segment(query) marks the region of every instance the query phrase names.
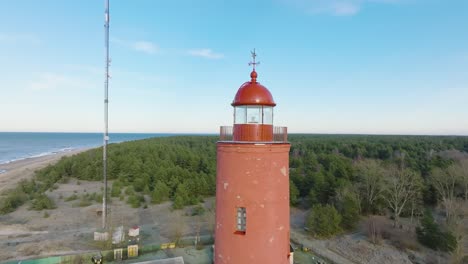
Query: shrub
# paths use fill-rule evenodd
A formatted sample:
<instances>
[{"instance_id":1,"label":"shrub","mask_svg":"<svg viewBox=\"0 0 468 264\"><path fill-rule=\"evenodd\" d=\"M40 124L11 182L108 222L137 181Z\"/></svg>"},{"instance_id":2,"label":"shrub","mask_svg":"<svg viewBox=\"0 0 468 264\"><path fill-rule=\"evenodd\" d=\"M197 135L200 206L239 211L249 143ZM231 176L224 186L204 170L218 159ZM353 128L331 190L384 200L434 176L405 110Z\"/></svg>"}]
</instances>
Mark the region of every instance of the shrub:
<instances>
[{"instance_id":1,"label":"shrub","mask_svg":"<svg viewBox=\"0 0 468 264\"><path fill-rule=\"evenodd\" d=\"M130 186L125 189L125 194L128 195L133 195L135 192L133 186Z\"/></svg>"},{"instance_id":2,"label":"shrub","mask_svg":"<svg viewBox=\"0 0 468 264\"><path fill-rule=\"evenodd\" d=\"M104 257L104 260L108 262L112 262L114 259L114 252L112 251L110 251L106 253Z\"/></svg>"},{"instance_id":3,"label":"shrub","mask_svg":"<svg viewBox=\"0 0 468 264\"><path fill-rule=\"evenodd\" d=\"M121 193L121 188L122 190L120 183L117 181L116 181L112 184L111 193L111 197L119 197Z\"/></svg>"},{"instance_id":4,"label":"shrub","mask_svg":"<svg viewBox=\"0 0 468 264\"><path fill-rule=\"evenodd\" d=\"M78 199L78 196L75 194L74 194L70 196L65 199L66 202L71 201Z\"/></svg>"},{"instance_id":5,"label":"shrub","mask_svg":"<svg viewBox=\"0 0 468 264\"><path fill-rule=\"evenodd\" d=\"M77 202L72 205L72 207L86 207L92 205L92 201L90 200L90 196L87 194L81 197L80 201Z\"/></svg>"},{"instance_id":6,"label":"shrub","mask_svg":"<svg viewBox=\"0 0 468 264\"><path fill-rule=\"evenodd\" d=\"M64 184L68 183L70 179L69 177L63 177L57 182Z\"/></svg>"},{"instance_id":7,"label":"shrub","mask_svg":"<svg viewBox=\"0 0 468 264\"><path fill-rule=\"evenodd\" d=\"M325 238L333 236L341 231L340 225L341 221L341 217L333 205L324 205L326 206L320 205L314 205L310 213L307 218L306 225L311 233L319 237Z\"/></svg>"},{"instance_id":8,"label":"shrub","mask_svg":"<svg viewBox=\"0 0 468 264\"><path fill-rule=\"evenodd\" d=\"M24 179L20 181L18 187L16 188L20 190L24 193L30 196L31 198L37 191L37 187L38 187L37 183L33 180L26 180Z\"/></svg>"},{"instance_id":9,"label":"shrub","mask_svg":"<svg viewBox=\"0 0 468 264\"><path fill-rule=\"evenodd\" d=\"M19 191L11 191L3 198L1 203L0 204L0 214L6 214L12 212L22 205L27 201L28 197L24 192Z\"/></svg>"},{"instance_id":10,"label":"shrub","mask_svg":"<svg viewBox=\"0 0 468 264\"><path fill-rule=\"evenodd\" d=\"M131 205L132 208L139 208L141 205L141 203L145 202L144 196L142 195L135 195L128 196L127 203Z\"/></svg>"},{"instance_id":11,"label":"shrub","mask_svg":"<svg viewBox=\"0 0 468 264\"><path fill-rule=\"evenodd\" d=\"M51 209L55 209L56 208L55 204L47 195L43 194L38 194L32 201L30 209L37 210Z\"/></svg>"},{"instance_id":12,"label":"shrub","mask_svg":"<svg viewBox=\"0 0 468 264\"><path fill-rule=\"evenodd\" d=\"M199 205L197 206L195 206L192 210L192 214L190 215L194 216L199 215L203 215L205 212L205 208L203 206Z\"/></svg>"},{"instance_id":13,"label":"shrub","mask_svg":"<svg viewBox=\"0 0 468 264\"><path fill-rule=\"evenodd\" d=\"M432 212L427 208L421 221L421 226L417 227L416 230L417 237L419 242L424 245L430 248L435 250L448 251L453 251L457 246L457 241L454 235L450 231L445 232L441 231L439 225L433 219Z\"/></svg>"},{"instance_id":14,"label":"shrub","mask_svg":"<svg viewBox=\"0 0 468 264\"><path fill-rule=\"evenodd\" d=\"M102 202L103 196L102 194L98 194L94 192L95 193L93 193L89 196L89 200L94 201L98 203Z\"/></svg>"}]
</instances>

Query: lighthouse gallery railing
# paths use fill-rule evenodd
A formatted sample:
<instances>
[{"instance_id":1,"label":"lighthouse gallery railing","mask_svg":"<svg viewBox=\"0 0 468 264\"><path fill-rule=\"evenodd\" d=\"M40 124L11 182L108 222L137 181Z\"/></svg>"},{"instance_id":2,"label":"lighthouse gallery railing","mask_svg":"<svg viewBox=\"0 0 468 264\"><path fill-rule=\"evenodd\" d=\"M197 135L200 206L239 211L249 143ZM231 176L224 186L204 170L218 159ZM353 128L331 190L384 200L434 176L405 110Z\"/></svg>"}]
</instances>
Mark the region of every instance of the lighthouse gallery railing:
<instances>
[{"instance_id":1,"label":"lighthouse gallery railing","mask_svg":"<svg viewBox=\"0 0 468 264\"><path fill-rule=\"evenodd\" d=\"M273 127L273 142L284 143L288 142L287 141L287 127ZM221 126L220 129L220 141L234 141L233 138L233 126Z\"/></svg>"}]
</instances>

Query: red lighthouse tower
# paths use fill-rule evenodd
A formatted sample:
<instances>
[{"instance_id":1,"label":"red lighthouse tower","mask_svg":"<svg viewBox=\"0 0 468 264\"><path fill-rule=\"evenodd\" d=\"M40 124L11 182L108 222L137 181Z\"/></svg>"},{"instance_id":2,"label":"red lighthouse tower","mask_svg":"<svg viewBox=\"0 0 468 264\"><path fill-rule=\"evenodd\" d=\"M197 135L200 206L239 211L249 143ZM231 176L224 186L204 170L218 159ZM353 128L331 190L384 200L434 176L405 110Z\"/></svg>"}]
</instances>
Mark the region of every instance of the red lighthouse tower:
<instances>
[{"instance_id":1,"label":"red lighthouse tower","mask_svg":"<svg viewBox=\"0 0 468 264\"><path fill-rule=\"evenodd\" d=\"M234 108L234 127L221 127L221 138L217 145L216 213L214 264L228 263L233 264L285 264L290 263L290 242L289 233L290 227L289 212L289 155L290 145L287 141L287 127L273 127L273 109L276 105L271 94L266 87L257 82L257 74L255 70L255 52L253 52L253 70L250 75L251 80L243 84L239 89L232 104Z\"/></svg>"}]
</instances>

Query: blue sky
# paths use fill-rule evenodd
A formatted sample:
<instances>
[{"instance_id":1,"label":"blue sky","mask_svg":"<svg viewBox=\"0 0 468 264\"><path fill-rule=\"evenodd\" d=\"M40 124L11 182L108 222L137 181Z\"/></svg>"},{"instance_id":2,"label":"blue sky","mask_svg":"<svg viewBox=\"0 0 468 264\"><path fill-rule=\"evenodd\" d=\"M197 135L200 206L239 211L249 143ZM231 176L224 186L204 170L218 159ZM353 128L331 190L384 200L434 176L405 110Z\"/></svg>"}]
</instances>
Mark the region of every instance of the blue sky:
<instances>
[{"instance_id":1,"label":"blue sky","mask_svg":"<svg viewBox=\"0 0 468 264\"><path fill-rule=\"evenodd\" d=\"M249 79L250 50L256 48L261 65L257 68L259 81L271 90L276 102L275 124L286 126L294 133L447 134L468 134L468 0L341 0L179 1L141 0L135 1L111 0L111 31L110 132L165 132L216 133L220 125L232 125L232 108L230 104L239 86ZM92 132L103 131L104 34L104 1L92 0L69 1L55 0L0 0L0 131L63 131Z\"/></svg>"}]
</instances>

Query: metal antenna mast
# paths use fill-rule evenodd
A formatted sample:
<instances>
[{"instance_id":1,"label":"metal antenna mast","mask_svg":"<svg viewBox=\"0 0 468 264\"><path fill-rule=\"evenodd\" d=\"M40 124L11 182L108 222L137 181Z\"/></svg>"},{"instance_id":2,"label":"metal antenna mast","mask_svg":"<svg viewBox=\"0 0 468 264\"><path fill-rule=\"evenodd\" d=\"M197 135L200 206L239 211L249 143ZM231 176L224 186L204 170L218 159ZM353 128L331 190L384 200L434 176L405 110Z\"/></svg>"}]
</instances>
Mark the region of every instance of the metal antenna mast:
<instances>
[{"instance_id":1,"label":"metal antenna mast","mask_svg":"<svg viewBox=\"0 0 468 264\"><path fill-rule=\"evenodd\" d=\"M102 220L102 228L106 230L107 224L107 177L107 145L109 140L108 129L108 97L109 75L109 68L110 64L109 53L109 23L110 19L109 14L109 0L104 0L105 2L105 56L105 71L104 94L104 126L105 128L103 141L103 173L104 193L103 197Z\"/></svg>"}]
</instances>

